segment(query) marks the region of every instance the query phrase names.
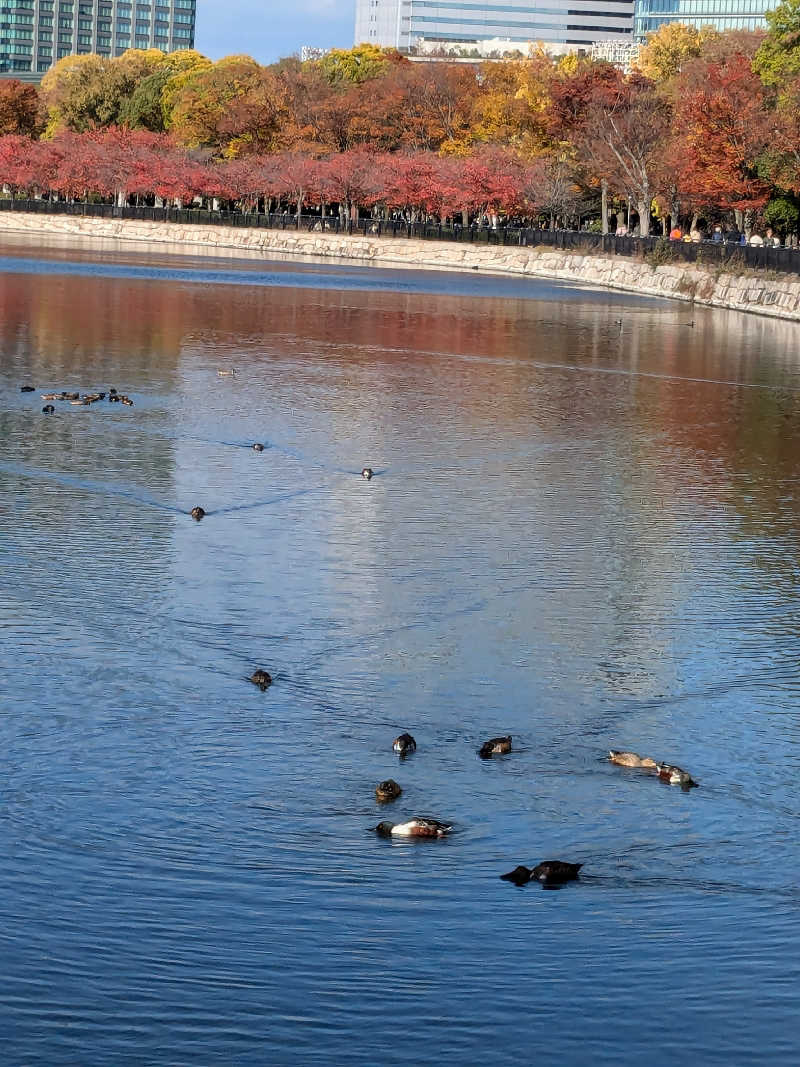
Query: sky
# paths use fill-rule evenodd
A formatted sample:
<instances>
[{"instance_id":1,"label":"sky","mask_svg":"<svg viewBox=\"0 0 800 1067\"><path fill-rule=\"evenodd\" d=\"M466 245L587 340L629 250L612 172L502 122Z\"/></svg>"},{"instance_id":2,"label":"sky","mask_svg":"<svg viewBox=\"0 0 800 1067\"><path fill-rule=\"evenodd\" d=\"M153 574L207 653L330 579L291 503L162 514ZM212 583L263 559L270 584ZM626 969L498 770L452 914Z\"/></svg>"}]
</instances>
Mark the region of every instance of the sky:
<instances>
[{"instance_id":1,"label":"sky","mask_svg":"<svg viewBox=\"0 0 800 1067\"><path fill-rule=\"evenodd\" d=\"M353 45L355 0L244 0L197 0L195 46L197 50L213 59L230 54L249 54L261 63L269 63L299 51L302 45L349 48Z\"/></svg>"}]
</instances>

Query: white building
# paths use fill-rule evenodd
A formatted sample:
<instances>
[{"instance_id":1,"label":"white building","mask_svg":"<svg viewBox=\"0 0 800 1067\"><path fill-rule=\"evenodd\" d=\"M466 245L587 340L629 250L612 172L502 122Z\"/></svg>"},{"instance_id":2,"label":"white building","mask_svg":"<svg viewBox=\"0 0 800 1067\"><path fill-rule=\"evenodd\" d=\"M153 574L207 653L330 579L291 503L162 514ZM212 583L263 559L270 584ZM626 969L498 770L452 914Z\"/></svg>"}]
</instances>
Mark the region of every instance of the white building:
<instances>
[{"instance_id":1,"label":"white building","mask_svg":"<svg viewBox=\"0 0 800 1067\"><path fill-rule=\"evenodd\" d=\"M499 38L524 52L531 41L588 49L597 41L631 41L633 28L634 0L546 0L541 4L533 0L481 0L469 3L441 0L356 0L355 44L366 42L407 52L417 48L419 41L424 38L427 49L439 42L443 47L457 45L477 47L479 42Z\"/></svg>"}]
</instances>

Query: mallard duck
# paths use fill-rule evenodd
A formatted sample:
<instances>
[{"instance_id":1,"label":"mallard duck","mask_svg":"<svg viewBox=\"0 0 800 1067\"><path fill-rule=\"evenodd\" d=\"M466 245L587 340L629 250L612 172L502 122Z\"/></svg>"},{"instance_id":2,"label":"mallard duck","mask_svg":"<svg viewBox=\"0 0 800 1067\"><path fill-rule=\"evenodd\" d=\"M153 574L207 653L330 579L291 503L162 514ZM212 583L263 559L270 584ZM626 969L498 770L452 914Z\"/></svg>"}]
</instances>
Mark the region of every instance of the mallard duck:
<instances>
[{"instance_id":1,"label":"mallard duck","mask_svg":"<svg viewBox=\"0 0 800 1067\"><path fill-rule=\"evenodd\" d=\"M404 823L393 824L388 822L382 822L373 829L381 836L388 837L398 836L403 837L412 837L433 838L445 836L452 830L452 826L431 818L416 817Z\"/></svg>"},{"instance_id":2,"label":"mallard duck","mask_svg":"<svg viewBox=\"0 0 800 1067\"><path fill-rule=\"evenodd\" d=\"M403 733L394 740L392 745L393 751L397 752L400 756L405 756L416 751L416 742L412 735L408 733Z\"/></svg>"},{"instance_id":3,"label":"mallard duck","mask_svg":"<svg viewBox=\"0 0 800 1067\"><path fill-rule=\"evenodd\" d=\"M361 475L363 479L370 480L373 476L373 471L370 467L366 467L362 469Z\"/></svg>"},{"instance_id":4,"label":"mallard duck","mask_svg":"<svg viewBox=\"0 0 800 1067\"><path fill-rule=\"evenodd\" d=\"M264 452L264 444L256 442L252 446L253 450L257 452Z\"/></svg>"},{"instance_id":5,"label":"mallard duck","mask_svg":"<svg viewBox=\"0 0 800 1067\"><path fill-rule=\"evenodd\" d=\"M511 751L512 747L512 739L510 735L505 737L499 737L493 738L485 742L478 751L479 756L484 759L490 759L493 754L505 754Z\"/></svg>"},{"instance_id":6,"label":"mallard duck","mask_svg":"<svg viewBox=\"0 0 800 1067\"><path fill-rule=\"evenodd\" d=\"M35 391L35 387L31 385L24 385L20 387L20 391L24 393L33 392Z\"/></svg>"},{"instance_id":7,"label":"mallard duck","mask_svg":"<svg viewBox=\"0 0 800 1067\"><path fill-rule=\"evenodd\" d=\"M402 794L402 789L398 783L391 779L380 782L375 791L377 800L383 803L394 800Z\"/></svg>"},{"instance_id":8,"label":"mallard duck","mask_svg":"<svg viewBox=\"0 0 800 1067\"><path fill-rule=\"evenodd\" d=\"M206 513L203 508L199 506L194 506L191 510L190 514L193 519L198 522L202 520Z\"/></svg>"},{"instance_id":9,"label":"mallard duck","mask_svg":"<svg viewBox=\"0 0 800 1067\"><path fill-rule=\"evenodd\" d=\"M127 396L122 396L120 399L121 403L126 406L134 406L134 402Z\"/></svg>"},{"instance_id":10,"label":"mallard duck","mask_svg":"<svg viewBox=\"0 0 800 1067\"><path fill-rule=\"evenodd\" d=\"M635 768L643 768L656 769L656 762L648 757L643 758L633 752L626 751L610 750L607 758L613 763L623 766Z\"/></svg>"},{"instance_id":11,"label":"mallard duck","mask_svg":"<svg viewBox=\"0 0 800 1067\"><path fill-rule=\"evenodd\" d=\"M54 393L48 393L46 394L41 394L41 399L47 401L51 401L55 400L62 399L62 394Z\"/></svg>"},{"instance_id":12,"label":"mallard duck","mask_svg":"<svg viewBox=\"0 0 800 1067\"><path fill-rule=\"evenodd\" d=\"M264 692L268 686L272 684L272 676L265 669L256 669L248 680L259 687Z\"/></svg>"},{"instance_id":13,"label":"mallard duck","mask_svg":"<svg viewBox=\"0 0 800 1067\"><path fill-rule=\"evenodd\" d=\"M532 869L522 866L518 866L512 871L500 876L503 880L513 881L515 885L523 885L532 880L536 880L545 885L560 885L568 881L576 879L583 864L556 860L542 861Z\"/></svg>"},{"instance_id":14,"label":"mallard duck","mask_svg":"<svg viewBox=\"0 0 800 1067\"><path fill-rule=\"evenodd\" d=\"M51 404L46 404L42 409L42 413L47 415L55 413L55 407Z\"/></svg>"},{"instance_id":15,"label":"mallard duck","mask_svg":"<svg viewBox=\"0 0 800 1067\"><path fill-rule=\"evenodd\" d=\"M660 779L674 785L679 785L684 788L691 788L699 785L691 777L689 773L674 765L662 764L660 763L656 765L656 771Z\"/></svg>"},{"instance_id":16,"label":"mallard duck","mask_svg":"<svg viewBox=\"0 0 800 1067\"><path fill-rule=\"evenodd\" d=\"M74 401L79 399L80 395L78 392L66 392L62 395L65 400Z\"/></svg>"}]
</instances>

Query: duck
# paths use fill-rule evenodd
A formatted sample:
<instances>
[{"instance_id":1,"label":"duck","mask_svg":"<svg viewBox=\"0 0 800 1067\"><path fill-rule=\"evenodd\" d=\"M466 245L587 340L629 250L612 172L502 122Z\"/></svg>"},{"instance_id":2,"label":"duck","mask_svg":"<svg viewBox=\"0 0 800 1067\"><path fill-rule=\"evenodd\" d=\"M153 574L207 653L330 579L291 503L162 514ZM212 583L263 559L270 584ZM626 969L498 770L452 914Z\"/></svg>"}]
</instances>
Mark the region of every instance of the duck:
<instances>
[{"instance_id":1,"label":"duck","mask_svg":"<svg viewBox=\"0 0 800 1067\"><path fill-rule=\"evenodd\" d=\"M51 404L46 404L42 409L42 413L47 415L55 413L55 407Z\"/></svg>"},{"instance_id":2,"label":"duck","mask_svg":"<svg viewBox=\"0 0 800 1067\"><path fill-rule=\"evenodd\" d=\"M64 400L74 401L80 399L80 394L77 392L66 392L62 394Z\"/></svg>"},{"instance_id":3,"label":"duck","mask_svg":"<svg viewBox=\"0 0 800 1067\"><path fill-rule=\"evenodd\" d=\"M252 683L260 688L262 692L266 690L268 686L272 684L272 677L269 672L263 669L256 669L248 679Z\"/></svg>"},{"instance_id":4,"label":"duck","mask_svg":"<svg viewBox=\"0 0 800 1067\"><path fill-rule=\"evenodd\" d=\"M24 385L20 387L20 391L24 393L35 392L35 387L31 385Z\"/></svg>"},{"instance_id":5,"label":"duck","mask_svg":"<svg viewBox=\"0 0 800 1067\"><path fill-rule=\"evenodd\" d=\"M123 405L130 406L134 406L134 402L130 398L126 396L121 396L120 400Z\"/></svg>"},{"instance_id":6,"label":"duck","mask_svg":"<svg viewBox=\"0 0 800 1067\"><path fill-rule=\"evenodd\" d=\"M376 799L382 803L388 802L397 799L402 793L402 789L398 783L392 779L382 781L375 789Z\"/></svg>"},{"instance_id":7,"label":"duck","mask_svg":"<svg viewBox=\"0 0 800 1067\"><path fill-rule=\"evenodd\" d=\"M362 468L361 477L366 480L370 480L373 476L373 470L368 467Z\"/></svg>"},{"instance_id":8,"label":"duck","mask_svg":"<svg viewBox=\"0 0 800 1067\"><path fill-rule=\"evenodd\" d=\"M693 780L688 772L674 765L660 763L656 765L656 771L660 779L674 785L678 785L686 789L695 787L699 784Z\"/></svg>"},{"instance_id":9,"label":"duck","mask_svg":"<svg viewBox=\"0 0 800 1067\"><path fill-rule=\"evenodd\" d=\"M374 828L375 832L384 837L409 837L436 838L445 836L452 830L452 826L435 819L424 817L415 817L405 822L394 824L387 822L381 822Z\"/></svg>"},{"instance_id":10,"label":"duck","mask_svg":"<svg viewBox=\"0 0 800 1067\"><path fill-rule=\"evenodd\" d=\"M117 396L118 392L116 388L112 387L108 389L109 395L109 397Z\"/></svg>"},{"instance_id":11,"label":"duck","mask_svg":"<svg viewBox=\"0 0 800 1067\"><path fill-rule=\"evenodd\" d=\"M618 765L629 767L655 769L657 765L655 761L648 757L642 758L636 753L628 751L610 750L608 757L609 761Z\"/></svg>"},{"instance_id":12,"label":"duck","mask_svg":"<svg viewBox=\"0 0 800 1067\"><path fill-rule=\"evenodd\" d=\"M57 393L48 393L44 394L41 394L41 399L47 401L59 400L63 398L63 394Z\"/></svg>"},{"instance_id":13,"label":"duck","mask_svg":"<svg viewBox=\"0 0 800 1067\"><path fill-rule=\"evenodd\" d=\"M252 445L253 450L257 452L264 452L264 444L257 442Z\"/></svg>"},{"instance_id":14,"label":"duck","mask_svg":"<svg viewBox=\"0 0 800 1067\"><path fill-rule=\"evenodd\" d=\"M236 372L235 369L218 369L217 372L218 376L235 376Z\"/></svg>"},{"instance_id":15,"label":"duck","mask_svg":"<svg viewBox=\"0 0 800 1067\"><path fill-rule=\"evenodd\" d=\"M561 885L568 881L576 879L583 864L557 860L547 860L540 863L533 868L528 868L522 865L518 866L512 871L500 876L502 880L508 880L519 886L525 884L531 880L539 881L542 885L549 886Z\"/></svg>"},{"instance_id":16,"label":"duck","mask_svg":"<svg viewBox=\"0 0 800 1067\"><path fill-rule=\"evenodd\" d=\"M199 506L194 506L191 510L190 514L193 519L198 522L202 520L206 513L203 508Z\"/></svg>"},{"instance_id":17,"label":"duck","mask_svg":"<svg viewBox=\"0 0 800 1067\"><path fill-rule=\"evenodd\" d=\"M400 756L405 756L416 751L416 742L412 735L408 733L403 733L394 740L392 745L393 751L397 752Z\"/></svg>"},{"instance_id":18,"label":"duck","mask_svg":"<svg viewBox=\"0 0 800 1067\"><path fill-rule=\"evenodd\" d=\"M493 738L485 742L478 751L479 756L484 759L489 759L494 754L505 754L511 751L512 747L512 739L510 735L505 737L499 737Z\"/></svg>"}]
</instances>

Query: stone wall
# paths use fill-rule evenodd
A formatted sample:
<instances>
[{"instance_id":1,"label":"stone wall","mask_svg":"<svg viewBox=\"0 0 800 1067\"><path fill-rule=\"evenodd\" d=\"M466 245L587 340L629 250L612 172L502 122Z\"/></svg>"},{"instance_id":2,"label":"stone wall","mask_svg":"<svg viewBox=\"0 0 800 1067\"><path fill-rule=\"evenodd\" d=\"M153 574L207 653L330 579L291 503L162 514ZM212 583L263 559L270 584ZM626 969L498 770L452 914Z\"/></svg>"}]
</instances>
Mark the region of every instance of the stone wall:
<instances>
[{"instance_id":1,"label":"stone wall","mask_svg":"<svg viewBox=\"0 0 800 1067\"><path fill-rule=\"evenodd\" d=\"M800 277L789 275L763 277L754 272L743 274L723 273L685 264L655 267L632 258L579 254L543 248L491 247L442 242L287 231L251 229L4 212L0 214L0 231L41 232L48 235L63 235L166 244L190 254L213 254L230 250L267 255L277 253L352 260L376 265L469 270L540 277L617 289L796 320L800 320Z\"/></svg>"}]
</instances>

